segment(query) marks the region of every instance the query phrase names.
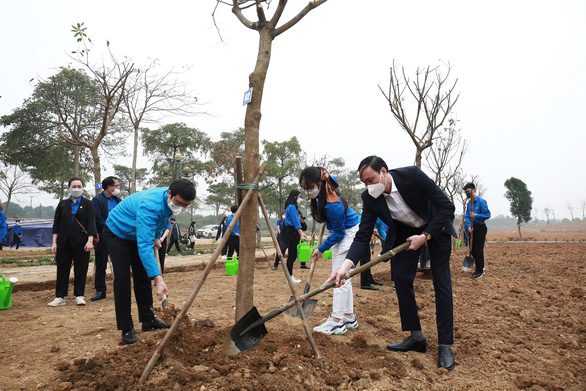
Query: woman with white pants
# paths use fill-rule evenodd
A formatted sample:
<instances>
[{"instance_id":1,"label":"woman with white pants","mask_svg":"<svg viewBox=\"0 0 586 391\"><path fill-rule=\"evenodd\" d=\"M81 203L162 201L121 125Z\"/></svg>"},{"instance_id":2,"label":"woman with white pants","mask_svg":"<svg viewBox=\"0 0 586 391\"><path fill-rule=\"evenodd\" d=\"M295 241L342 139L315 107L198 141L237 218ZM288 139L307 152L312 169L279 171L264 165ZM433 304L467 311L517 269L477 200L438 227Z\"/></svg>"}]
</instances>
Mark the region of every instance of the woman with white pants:
<instances>
[{"instance_id":1,"label":"woman with white pants","mask_svg":"<svg viewBox=\"0 0 586 391\"><path fill-rule=\"evenodd\" d=\"M312 259L316 260L327 250L331 248L333 253L332 262L332 271L336 271L343 263L357 231L360 220L359 216L347 203L345 199L341 197L335 177L330 176L324 168L318 167L307 167L301 172L299 182L300 186L307 191L311 201L311 211L313 219L320 223L325 223L330 235L324 242L313 251ZM351 279L348 279L342 286L333 290L333 300L332 313L324 323L315 327L314 331L323 333L327 335L341 335L346 333L348 329L352 330L358 328L358 323L353 307L353 295Z\"/></svg>"}]
</instances>

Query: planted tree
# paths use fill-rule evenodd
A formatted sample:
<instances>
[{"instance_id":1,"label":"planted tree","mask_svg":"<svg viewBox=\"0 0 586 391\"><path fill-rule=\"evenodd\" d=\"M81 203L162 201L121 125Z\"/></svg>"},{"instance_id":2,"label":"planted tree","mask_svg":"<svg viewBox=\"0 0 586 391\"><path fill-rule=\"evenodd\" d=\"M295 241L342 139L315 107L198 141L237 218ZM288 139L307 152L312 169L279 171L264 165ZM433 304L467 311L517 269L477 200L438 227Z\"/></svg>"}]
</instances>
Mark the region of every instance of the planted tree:
<instances>
[{"instance_id":1,"label":"planted tree","mask_svg":"<svg viewBox=\"0 0 586 391\"><path fill-rule=\"evenodd\" d=\"M511 178L507 179L504 184L507 190L504 196L510 201L510 210L512 215L517 218L517 225L520 239L522 239L521 230L521 224L531 221L531 213L533 201L531 194L526 185L523 181L512 176Z\"/></svg>"},{"instance_id":2,"label":"planted tree","mask_svg":"<svg viewBox=\"0 0 586 391\"><path fill-rule=\"evenodd\" d=\"M148 170L145 168L134 169L123 165L114 164L113 167L115 174L119 179L120 189L121 192L132 193L131 189L133 183L139 187L147 180ZM136 192L136 186L135 189Z\"/></svg>"},{"instance_id":3,"label":"planted tree","mask_svg":"<svg viewBox=\"0 0 586 391\"><path fill-rule=\"evenodd\" d=\"M230 3L232 12L243 26L259 33L259 43L254 71L249 76L249 86L252 90L250 103L247 104L244 122L245 132L244 182L251 183L259 169L259 133L261 117L261 108L264 86L270 62L273 40L294 26L313 10L328 0L310 0L301 10L284 23L281 19L288 4L287 0L278 0L277 4L270 7L274 10L271 17L267 16L271 0L232 0ZM257 199L253 197L251 201L242 212L241 219L240 264L237 285L235 317L237 321L253 307L254 264L258 205ZM221 0L217 0L217 4L229 3Z\"/></svg>"},{"instance_id":4,"label":"planted tree","mask_svg":"<svg viewBox=\"0 0 586 391\"><path fill-rule=\"evenodd\" d=\"M0 191L6 200L5 207L6 214L8 215L12 199L15 195L22 194L31 194L36 190L27 174L21 170L18 166L12 165L0 164Z\"/></svg>"}]
</instances>

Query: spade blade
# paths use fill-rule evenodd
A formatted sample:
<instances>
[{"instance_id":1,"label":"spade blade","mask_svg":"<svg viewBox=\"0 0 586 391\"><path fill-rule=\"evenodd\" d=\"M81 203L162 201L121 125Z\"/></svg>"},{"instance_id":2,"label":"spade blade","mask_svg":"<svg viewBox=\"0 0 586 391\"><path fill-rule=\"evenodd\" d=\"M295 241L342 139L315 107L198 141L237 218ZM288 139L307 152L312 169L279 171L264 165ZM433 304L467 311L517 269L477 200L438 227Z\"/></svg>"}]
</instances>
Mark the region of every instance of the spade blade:
<instances>
[{"instance_id":1,"label":"spade blade","mask_svg":"<svg viewBox=\"0 0 586 391\"><path fill-rule=\"evenodd\" d=\"M226 342L226 352L230 355L236 355L241 352L254 348L265 337L268 332L263 322L249 330L245 333L241 335L242 332L251 325L262 318L255 306L250 310L234 325L229 334L228 339Z\"/></svg>"}]
</instances>

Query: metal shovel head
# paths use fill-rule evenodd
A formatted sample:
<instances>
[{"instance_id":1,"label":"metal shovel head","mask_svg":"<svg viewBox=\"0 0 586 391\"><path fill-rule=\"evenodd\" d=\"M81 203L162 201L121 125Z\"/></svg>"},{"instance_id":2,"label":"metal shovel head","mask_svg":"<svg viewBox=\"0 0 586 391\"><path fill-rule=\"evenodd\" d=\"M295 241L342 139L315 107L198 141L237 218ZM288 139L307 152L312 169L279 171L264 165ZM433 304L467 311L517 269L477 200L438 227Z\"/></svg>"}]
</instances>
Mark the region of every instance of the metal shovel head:
<instances>
[{"instance_id":1,"label":"metal shovel head","mask_svg":"<svg viewBox=\"0 0 586 391\"><path fill-rule=\"evenodd\" d=\"M254 307L246 313L232 328L225 343L225 350L228 355L235 356L241 352L254 348L265 336L268 332L264 324L264 323L252 328L245 333L240 335L247 327L262 318L256 307Z\"/></svg>"},{"instance_id":2,"label":"metal shovel head","mask_svg":"<svg viewBox=\"0 0 586 391\"><path fill-rule=\"evenodd\" d=\"M303 312L306 318L310 317L314 310L319 300L311 299L307 299L301 303ZM301 314L299 312L298 308L295 304L294 306L285 311L285 314L294 318L301 318ZM289 302L294 301L294 297L290 297Z\"/></svg>"},{"instance_id":3,"label":"metal shovel head","mask_svg":"<svg viewBox=\"0 0 586 391\"><path fill-rule=\"evenodd\" d=\"M462 270L466 272L472 271L475 261L473 257L470 255L466 255L463 261L462 268Z\"/></svg>"}]
</instances>

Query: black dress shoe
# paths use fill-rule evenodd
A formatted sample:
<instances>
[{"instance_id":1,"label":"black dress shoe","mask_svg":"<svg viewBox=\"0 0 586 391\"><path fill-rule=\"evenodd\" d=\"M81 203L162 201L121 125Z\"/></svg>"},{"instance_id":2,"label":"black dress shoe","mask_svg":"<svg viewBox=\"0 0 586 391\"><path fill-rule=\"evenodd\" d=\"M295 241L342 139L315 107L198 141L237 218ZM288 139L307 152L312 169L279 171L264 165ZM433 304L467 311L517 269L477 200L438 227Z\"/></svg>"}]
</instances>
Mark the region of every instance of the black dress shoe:
<instances>
[{"instance_id":1,"label":"black dress shoe","mask_svg":"<svg viewBox=\"0 0 586 391\"><path fill-rule=\"evenodd\" d=\"M300 266L300 269L310 269L310 267L309 267L304 264Z\"/></svg>"},{"instance_id":2,"label":"black dress shoe","mask_svg":"<svg viewBox=\"0 0 586 391\"><path fill-rule=\"evenodd\" d=\"M96 301L101 300L106 298L106 292L104 291L96 291L96 293L89 299L92 301Z\"/></svg>"},{"instance_id":3,"label":"black dress shoe","mask_svg":"<svg viewBox=\"0 0 586 391\"><path fill-rule=\"evenodd\" d=\"M415 340L411 335L402 341L397 343L391 343L387 345L387 349L391 351L397 351L401 352L414 351L423 353L426 352L426 339L419 341Z\"/></svg>"},{"instance_id":4,"label":"black dress shoe","mask_svg":"<svg viewBox=\"0 0 586 391\"><path fill-rule=\"evenodd\" d=\"M129 329L131 330L123 331L122 334L122 343L125 344L133 344L137 342L136 334L134 329Z\"/></svg>"},{"instance_id":5,"label":"black dress shoe","mask_svg":"<svg viewBox=\"0 0 586 391\"><path fill-rule=\"evenodd\" d=\"M372 284L368 284L370 285L363 285L362 284L361 289L368 290L378 291L379 289L376 285Z\"/></svg>"},{"instance_id":6,"label":"black dress shoe","mask_svg":"<svg viewBox=\"0 0 586 391\"><path fill-rule=\"evenodd\" d=\"M155 330L166 329L170 327L170 326L159 319L155 317L153 320L145 322L142 323L142 331L146 332Z\"/></svg>"},{"instance_id":7,"label":"black dress shoe","mask_svg":"<svg viewBox=\"0 0 586 391\"><path fill-rule=\"evenodd\" d=\"M455 365L455 361L453 353L450 345L443 345L445 346L440 345L438 352L438 367L445 368L449 370L453 369Z\"/></svg>"},{"instance_id":8,"label":"black dress shoe","mask_svg":"<svg viewBox=\"0 0 586 391\"><path fill-rule=\"evenodd\" d=\"M380 286L384 285L384 282L376 280L373 280L372 284Z\"/></svg>"}]
</instances>

